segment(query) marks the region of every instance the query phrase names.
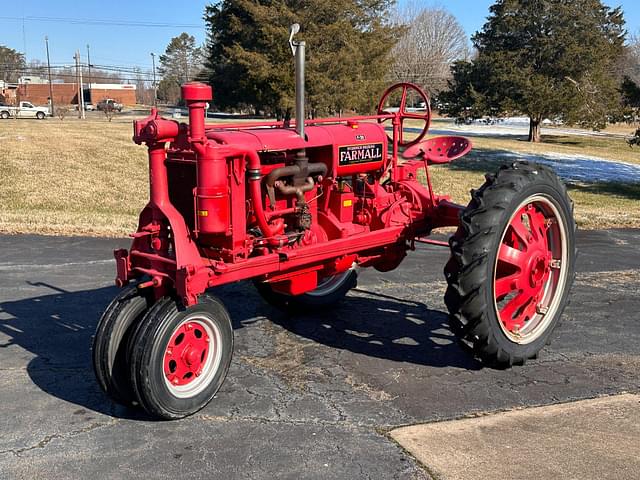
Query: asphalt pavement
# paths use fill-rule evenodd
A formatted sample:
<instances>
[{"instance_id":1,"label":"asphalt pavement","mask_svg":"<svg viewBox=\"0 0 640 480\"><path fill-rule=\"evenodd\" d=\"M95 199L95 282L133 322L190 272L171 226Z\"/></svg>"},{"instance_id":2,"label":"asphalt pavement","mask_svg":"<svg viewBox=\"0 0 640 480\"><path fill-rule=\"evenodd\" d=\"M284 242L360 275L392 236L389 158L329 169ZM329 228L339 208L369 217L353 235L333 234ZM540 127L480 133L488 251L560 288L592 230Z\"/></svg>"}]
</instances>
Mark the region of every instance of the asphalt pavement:
<instances>
[{"instance_id":1,"label":"asphalt pavement","mask_svg":"<svg viewBox=\"0 0 640 480\"><path fill-rule=\"evenodd\" d=\"M160 422L108 402L95 382L90 361L90 341L100 314L115 294L112 249L128 246L129 240L30 236L0 236L0 479L66 478L222 478L430 479L428 470L390 438L389 432L396 427L539 405L546 405L640 390L640 230L579 232L578 275L566 316L552 344L534 361L507 371L484 368L457 345L447 326L442 269L447 257L446 249L422 245L394 272L361 271L358 287L336 311L289 317L264 303L248 282L215 289L229 310L235 326L236 350L228 378L212 403L196 415L182 421Z\"/></svg>"}]
</instances>

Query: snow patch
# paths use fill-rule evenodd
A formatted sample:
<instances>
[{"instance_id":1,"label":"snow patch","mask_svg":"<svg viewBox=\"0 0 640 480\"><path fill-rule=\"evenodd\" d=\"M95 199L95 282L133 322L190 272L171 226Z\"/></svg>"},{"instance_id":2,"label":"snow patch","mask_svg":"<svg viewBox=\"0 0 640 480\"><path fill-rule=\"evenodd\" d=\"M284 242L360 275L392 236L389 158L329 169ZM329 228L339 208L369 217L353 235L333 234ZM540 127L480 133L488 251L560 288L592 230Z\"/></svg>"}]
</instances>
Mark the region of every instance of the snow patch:
<instances>
[{"instance_id":1,"label":"snow patch","mask_svg":"<svg viewBox=\"0 0 640 480\"><path fill-rule=\"evenodd\" d=\"M640 183L640 165L623 162L612 161L596 157L590 157L578 155L553 153L539 154L532 154L512 152L493 152L489 155L505 158L510 161L523 160L551 166L559 176L565 180L577 182L615 182L631 184Z\"/></svg>"}]
</instances>

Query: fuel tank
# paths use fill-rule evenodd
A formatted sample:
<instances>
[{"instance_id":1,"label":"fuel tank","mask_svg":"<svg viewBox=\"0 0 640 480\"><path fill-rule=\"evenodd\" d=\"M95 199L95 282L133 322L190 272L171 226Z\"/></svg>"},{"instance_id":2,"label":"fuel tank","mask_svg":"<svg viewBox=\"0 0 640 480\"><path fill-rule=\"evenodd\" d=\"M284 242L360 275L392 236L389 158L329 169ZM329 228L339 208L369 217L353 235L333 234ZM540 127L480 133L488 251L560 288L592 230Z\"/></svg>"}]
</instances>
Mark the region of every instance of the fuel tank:
<instances>
[{"instance_id":1,"label":"fuel tank","mask_svg":"<svg viewBox=\"0 0 640 480\"><path fill-rule=\"evenodd\" d=\"M306 141L299 137L293 128L258 128L235 130L225 130L223 126L219 129L215 128L208 128L206 134L209 139L218 143L238 145L254 149L260 153L317 148L330 153L330 158L321 158L328 164L332 177L339 177L376 171L386 165L388 156L387 149L387 137L383 126L379 123L350 121L346 123L307 126L305 130Z\"/></svg>"}]
</instances>

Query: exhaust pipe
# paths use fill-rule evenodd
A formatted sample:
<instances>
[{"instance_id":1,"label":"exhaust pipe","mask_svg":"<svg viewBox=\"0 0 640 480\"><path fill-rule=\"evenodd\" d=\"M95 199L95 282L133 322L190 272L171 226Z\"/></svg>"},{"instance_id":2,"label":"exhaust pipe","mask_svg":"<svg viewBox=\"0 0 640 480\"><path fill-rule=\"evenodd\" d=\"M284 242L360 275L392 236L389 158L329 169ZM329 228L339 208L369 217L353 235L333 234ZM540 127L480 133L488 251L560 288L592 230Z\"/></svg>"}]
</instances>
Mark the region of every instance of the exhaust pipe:
<instances>
[{"instance_id":1,"label":"exhaust pipe","mask_svg":"<svg viewBox=\"0 0 640 480\"><path fill-rule=\"evenodd\" d=\"M305 141L305 51L306 43L303 41L294 41L293 38L300 30L300 25L296 23L290 26L290 32L289 43L293 54L295 58L295 77L296 99L296 133Z\"/></svg>"}]
</instances>

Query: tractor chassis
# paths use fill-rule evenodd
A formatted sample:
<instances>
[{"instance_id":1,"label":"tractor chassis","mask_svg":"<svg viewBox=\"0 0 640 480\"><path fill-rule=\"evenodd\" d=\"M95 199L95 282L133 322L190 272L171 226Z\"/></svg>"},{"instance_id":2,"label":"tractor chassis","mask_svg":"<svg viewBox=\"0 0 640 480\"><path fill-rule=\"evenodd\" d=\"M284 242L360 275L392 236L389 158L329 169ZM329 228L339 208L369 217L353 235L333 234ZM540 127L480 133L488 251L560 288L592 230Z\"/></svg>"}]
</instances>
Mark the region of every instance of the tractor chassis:
<instances>
[{"instance_id":1,"label":"tractor chassis","mask_svg":"<svg viewBox=\"0 0 640 480\"><path fill-rule=\"evenodd\" d=\"M211 259L190 233L183 217L169 201L165 142L176 142L176 138L145 137L139 132L176 130L175 122L162 119L154 111L148 119L136 123L137 141L147 141L150 163L150 201L141 213L139 230L132 235L134 241L130 250L122 249L114 251L117 267L116 284L121 287L136 279L149 278L138 285L138 289L152 288L156 299L174 291L186 307L196 304L198 296L207 289L228 283L259 277L266 278L272 283L285 282L293 295L314 289L318 272L325 276L336 274L357 264L361 267L373 266L385 272L398 266L408 250L415 250L415 241L448 247L448 242L426 239L433 229L444 227L457 227L463 206L451 202L447 196L433 195L426 160L410 160L400 165L392 165L391 179L385 187L378 186L380 192L390 197L397 203L393 225L380 229L352 235L323 243L320 249L316 243L291 249L286 247L265 255L249 257L240 262L230 263ZM373 119L386 120L389 114L375 117L360 117L348 119L326 119L306 124L365 121ZM426 171L427 187L417 180L420 170ZM192 103L189 107L193 110L200 106ZM266 123L249 126L271 126ZM399 134L394 126L395 135Z\"/></svg>"}]
</instances>

